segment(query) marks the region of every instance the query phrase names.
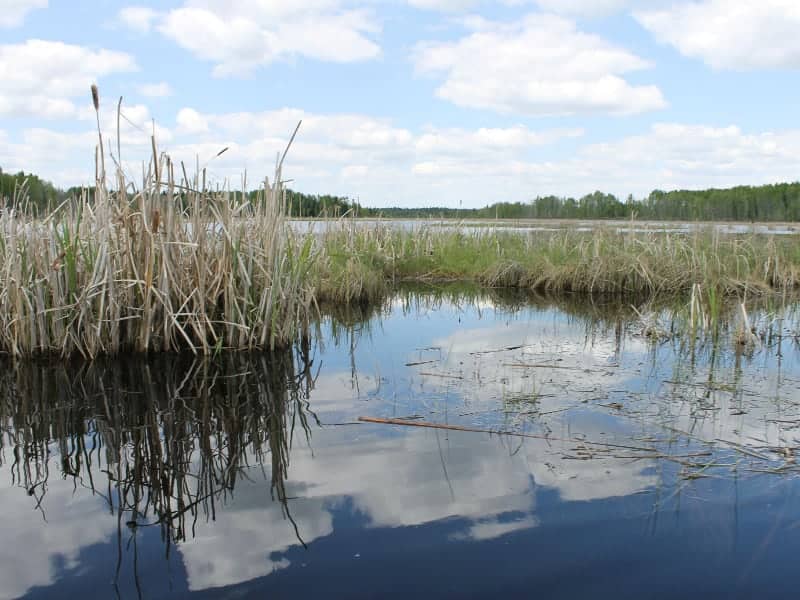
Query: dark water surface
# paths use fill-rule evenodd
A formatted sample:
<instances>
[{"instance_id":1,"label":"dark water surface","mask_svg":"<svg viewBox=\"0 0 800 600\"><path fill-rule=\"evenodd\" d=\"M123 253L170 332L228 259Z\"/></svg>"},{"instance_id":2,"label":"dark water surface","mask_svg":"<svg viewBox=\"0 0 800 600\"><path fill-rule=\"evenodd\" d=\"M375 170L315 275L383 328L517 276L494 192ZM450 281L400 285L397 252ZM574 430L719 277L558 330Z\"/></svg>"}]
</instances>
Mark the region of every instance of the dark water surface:
<instances>
[{"instance_id":1,"label":"dark water surface","mask_svg":"<svg viewBox=\"0 0 800 600\"><path fill-rule=\"evenodd\" d=\"M661 312L646 316L646 328L626 306L501 302L495 297L449 298L405 296L373 315L348 314L322 322L319 337L274 355L225 355L210 362L177 357L70 365L4 365L0 381L0 417L3 427L0 469L0 597L17 598L308 598L488 598L786 598L796 592L800 549L800 489L794 455L800 436L800 353L795 309L773 309L750 315L758 340L748 347L734 342L735 316L716 340L667 335L674 326ZM487 433L358 422L358 416L403 419L494 431Z\"/></svg>"}]
</instances>

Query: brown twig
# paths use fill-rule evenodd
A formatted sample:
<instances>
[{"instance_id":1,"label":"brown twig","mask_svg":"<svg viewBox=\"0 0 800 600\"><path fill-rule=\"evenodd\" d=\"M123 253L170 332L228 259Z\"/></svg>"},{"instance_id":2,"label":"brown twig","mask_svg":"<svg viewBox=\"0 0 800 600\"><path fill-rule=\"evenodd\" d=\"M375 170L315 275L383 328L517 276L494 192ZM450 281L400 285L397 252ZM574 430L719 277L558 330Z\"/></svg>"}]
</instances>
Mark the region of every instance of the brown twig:
<instances>
[{"instance_id":1,"label":"brown twig","mask_svg":"<svg viewBox=\"0 0 800 600\"><path fill-rule=\"evenodd\" d=\"M554 437L546 435L521 433L516 432L493 430L453 425L434 423L426 421L409 421L398 419L361 416L357 419L362 422L377 424L385 424L418 427L479 433L484 433L550 441L558 441L579 444L601 446L613 448L622 448L653 453L657 452L656 448L648 447L640 447L602 442L595 442L587 440Z\"/></svg>"}]
</instances>

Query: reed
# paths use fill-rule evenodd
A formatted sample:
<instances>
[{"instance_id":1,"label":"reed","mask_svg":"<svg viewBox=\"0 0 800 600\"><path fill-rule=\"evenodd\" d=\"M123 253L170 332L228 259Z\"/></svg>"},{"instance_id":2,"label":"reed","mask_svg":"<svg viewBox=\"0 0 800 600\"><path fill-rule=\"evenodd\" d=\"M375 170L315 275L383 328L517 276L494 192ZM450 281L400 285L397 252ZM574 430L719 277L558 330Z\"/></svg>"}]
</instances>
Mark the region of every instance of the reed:
<instances>
[{"instance_id":1,"label":"reed","mask_svg":"<svg viewBox=\"0 0 800 600\"><path fill-rule=\"evenodd\" d=\"M158 152L155 138L151 139L153 152L139 188L129 181L116 159L112 186L107 183L105 153L98 117L98 139L96 188L66 202L45 218L31 218L24 210L24 193L0 214L0 349L15 356L55 353L65 356L80 355L89 358L128 351L149 352L187 349L205 355L224 348L251 349L286 345L302 333L312 311L313 291L308 279L314 249L310 239L294 235L285 222L285 199L281 175L283 158L277 161L272 182L265 178L255 203L241 193L207 189L204 170L189 178L183 164L175 164L168 155ZM97 89L91 89L95 108L99 108Z\"/></svg>"}]
</instances>

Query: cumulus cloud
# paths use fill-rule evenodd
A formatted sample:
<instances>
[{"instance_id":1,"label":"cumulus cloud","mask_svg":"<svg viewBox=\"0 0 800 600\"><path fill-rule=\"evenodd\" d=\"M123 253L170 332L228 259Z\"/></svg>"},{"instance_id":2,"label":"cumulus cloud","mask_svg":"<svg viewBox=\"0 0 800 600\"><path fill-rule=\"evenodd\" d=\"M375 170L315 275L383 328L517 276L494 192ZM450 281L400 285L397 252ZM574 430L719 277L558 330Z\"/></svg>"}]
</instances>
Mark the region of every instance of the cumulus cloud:
<instances>
[{"instance_id":1,"label":"cumulus cloud","mask_svg":"<svg viewBox=\"0 0 800 600\"><path fill-rule=\"evenodd\" d=\"M416 8L428 10L436 10L450 12L461 11L471 9L476 6L478 0L408 0L409 5Z\"/></svg>"},{"instance_id":2,"label":"cumulus cloud","mask_svg":"<svg viewBox=\"0 0 800 600\"><path fill-rule=\"evenodd\" d=\"M535 131L521 124L507 128L480 128L476 130L467 130L458 128L438 129L431 129L419 137L416 142L416 148L421 154L472 155L483 155L494 152L505 153L513 153L534 146L539 146L551 143L563 138L576 138L584 134L582 129L559 129Z\"/></svg>"},{"instance_id":3,"label":"cumulus cloud","mask_svg":"<svg viewBox=\"0 0 800 600\"><path fill-rule=\"evenodd\" d=\"M535 7L545 12L556 14L587 18L606 16L626 9L633 5L640 4L645 6L659 3L663 3L667 0L408 0L409 4L416 8L449 12L462 12L472 10L482 5L487 6L493 3L497 3L511 7Z\"/></svg>"},{"instance_id":4,"label":"cumulus cloud","mask_svg":"<svg viewBox=\"0 0 800 600\"><path fill-rule=\"evenodd\" d=\"M209 131L209 127L208 120L196 110L189 108L182 108L177 115L176 120L178 132L191 135L204 133Z\"/></svg>"},{"instance_id":5,"label":"cumulus cloud","mask_svg":"<svg viewBox=\"0 0 800 600\"><path fill-rule=\"evenodd\" d=\"M62 131L39 127L25 129L13 135L0 131L0 165L5 171L12 172L20 171L32 172L62 187L93 184L95 175L93 158L98 139L96 129L93 125L94 114L91 104L81 117L91 116L92 120L80 119L76 121L78 129L70 131ZM141 161L148 160L151 153L151 135L154 130L159 144L169 144L173 138L173 132L168 128L153 124L151 114L147 106L140 104L122 105L120 125L120 138L123 163L134 182L139 182L141 170ZM105 107L101 104L101 127L104 133L106 151L117 155L117 120L116 105Z\"/></svg>"},{"instance_id":6,"label":"cumulus cloud","mask_svg":"<svg viewBox=\"0 0 800 600\"><path fill-rule=\"evenodd\" d=\"M635 0L535 0L535 4L542 10L549 12L580 17L596 17L611 14L619 11L633 4Z\"/></svg>"},{"instance_id":7,"label":"cumulus cloud","mask_svg":"<svg viewBox=\"0 0 800 600\"><path fill-rule=\"evenodd\" d=\"M260 2L256 0L190 0L179 8L169 11L161 18L157 27L162 34L200 58L214 63L213 74L217 76L243 75L251 73L257 68L275 61L299 56L330 62L344 63L371 59L380 55L380 48L371 38L381 29L368 11L344 8L339 0L306 0L284 3Z\"/></svg>"},{"instance_id":8,"label":"cumulus cloud","mask_svg":"<svg viewBox=\"0 0 800 600\"><path fill-rule=\"evenodd\" d=\"M494 201L526 201L535 196L550 194L580 196L599 189L624 197L630 192L640 198L654 189L702 188L796 180L796 156L800 155L800 130L745 131L738 127L679 123L657 123L639 133L599 143L582 143L583 130L576 128L534 129L522 124L499 127L460 128L427 126L416 129L402 127L388 119L356 114L319 114L291 108L259 112L209 113L185 106L172 122L156 125L157 147L189 165L207 165L210 180L238 186L245 170L251 185L272 172L277 152L282 152L299 120L303 122L285 165L285 175L295 180L294 188L311 193L331 193L357 197L367 206L417 205L481 206ZM0 164L7 170L32 170L62 186L91 181L96 137L89 122L83 122L81 131L70 133L39 128L0 135ZM141 171L138 161L149 160L153 116L146 105L123 106L122 154L133 175ZM116 118L113 105L103 109L102 122L111 149L115 149ZM84 116L92 116L89 105Z\"/></svg>"},{"instance_id":9,"label":"cumulus cloud","mask_svg":"<svg viewBox=\"0 0 800 600\"><path fill-rule=\"evenodd\" d=\"M534 130L522 125L499 128L426 128L416 131L394 125L391 121L360 115L321 115L293 109L252 113L204 113L190 108L179 112L174 141L162 145L177 158L193 164L195 155L203 160L215 156L222 147L230 147L225 154L213 160L212 174L238 183L240 174L246 168L254 180L268 173L278 151L283 149L297 121L304 121L286 164L287 175L297 180L298 190L356 195L367 205L436 203L450 205L478 206L495 200L524 201L539 194L582 195L601 188L623 197L631 192L640 197L655 189L720 187L791 180L796 179L796 157L800 152L800 130L747 132L735 126L719 127L674 123L659 123L638 134L603 143L584 144L559 160L544 158L553 144L575 145L581 138L581 129Z\"/></svg>"},{"instance_id":10,"label":"cumulus cloud","mask_svg":"<svg viewBox=\"0 0 800 600\"><path fill-rule=\"evenodd\" d=\"M590 145L582 151L577 161L585 161L598 178L610 182L614 177L613 172L625 174L637 192L643 193L655 187L663 189L721 187L745 184L760 184L781 181L792 181L796 179L796 157L800 151L800 130L746 133L736 126L716 127L675 123L656 123L644 134L625 138L616 142ZM625 168L624 164L636 164L636 170ZM620 181L612 186L618 190Z\"/></svg>"},{"instance_id":11,"label":"cumulus cloud","mask_svg":"<svg viewBox=\"0 0 800 600\"><path fill-rule=\"evenodd\" d=\"M16 27L23 23L28 13L36 9L42 9L48 7L48 0L5 0L0 7L0 28L5 27L7 28Z\"/></svg>"},{"instance_id":12,"label":"cumulus cloud","mask_svg":"<svg viewBox=\"0 0 800 600\"><path fill-rule=\"evenodd\" d=\"M20 44L0 45L0 82L0 116L18 117L33 116L40 118L58 118L73 117L79 112L72 99L77 96L88 96L89 87L101 77L115 73L134 71L137 67L133 57L125 53L107 50L93 50L80 46L50 41L32 39Z\"/></svg>"},{"instance_id":13,"label":"cumulus cloud","mask_svg":"<svg viewBox=\"0 0 800 600\"><path fill-rule=\"evenodd\" d=\"M263 169L274 162L276 152L283 149L298 122L302 120L300 134L292 147L290 161L294 168L301 167L318 175L328 175L358 160L363 168L380 165L410 154L413 147L413 134L406 129L396 127L388 120L352 114L322 115L289 108L272 111L205 114L191 108L184 108L179 111L177 119L177 131L190 137L182 151L189 151L198 143L212 143L220 147L227 146L231 148L217 164L218 168L238 171L258 165ZM350 170L345 174L351 178L357 171Z\"/></svg>"},{"instance_id":14,"label":"cumulus cloud","mask_svg":"<svg viewBox=\"0 0 800 600\"><path fill-rule=\"evenodd\" d=\"M713 68L726 69L800 68L800 38L797 34L800 23L800 4L793 0L766 0L759 2L748 0L704 0L700 2L675 4L659 10L640 10L635 13L636 19L660 41L673 46L685 56L700 59Z\"/></svg>"},{"instance_id":15,"label":"cumulus cloud","mask_svg":"<svg viewBox=\"0 0 800 600\"><path fill-rule=\"evenodd\" d=\"M140 95L153 98L173 96L173 91L168 82L160 82L158 83L143 84L138 86L137 90Z\"/></svg>"},{"instance_id":16,"label":"cumulus cloud","mask_svg":"<svg viewBox=\"0 0 800 600\"><path fill-rule=\"evenodd\" d=\"M650 63L594 35L580 32L572 21L557 16L533 14L514 24L499 23L473 19L470 23L474 31L454 42L433 42L420 44L415 51L416 69L422 73L444 76L444 81L436 91L439 97L461 106L529 116L564 115L583 113L630 114L665 108L667 103L656 85L632 85L623 78L623 74L648 68Z\"/></svg>"},{"instance_id":17,"label":"cumulus cloud","mask_svg":"<svg viewBox=\"0 0 800 600\"><path fill-rule=\"evenodd\" d=\"M118 16L120 22L126 27L137 33L143 34L147 33L151 30L153 23L159 15L158 12L148 7L136 6L130 6L120 10Z\"/></svg>"},{"instance_id":18,"label":"cumulus cloud","mask_svg":"<svg viewBox=\"0 0 800 600\"><path fill-rule=\"evenodd\" d=\"M276 153L284 148L296 124L302 119L300 132L291 149L286 166L287 175L298 181L298 189L316 193L337 193L360 198L368 203L382 205L423 201L431 195L431 180L416 180L413 175L421 171L432 173L441 171L465 173L473 191L461 198L478 200L480 187L472 176L485 170L487 165L497 166L516 160L527 160L529 153L549 145L578 138L584 133L581 129L552 129L534 130L520 124L508 127L470 129L425 127L418 131L396 126L390 120L355 114L317 114L290 108L273 111L212 114L185 107L178 112L176 132L178 143L170 146L174 159L194 162L194 156L212 157L223 147L229 147L224 155L213 159L212 176L237 182L243 170L263 176L274 162Z\"/></svg>"},{"instance_id":19,"label":"cumulus cloud","mask_svg":"<svg viewBox=\"0 0 800 600\"><path fill-rule=\"evenodd\" d=\"M512 200L523 200L539 194L551 194L579 196L597 189L609 191L621 196L632 193L641 198L655 188L665 189L723 187L748 184L753 185L796 180L796 157L800 151L800 130L746 133L736 126L720 127L674 123L660 123L652 126L644 133L604 143L589 144L578 149L573 156L559 161L514 159L489 161L441 160L418 163L414 166L414 173L434 186L440 186L451 194L468 194L469 186L481 181L507 182L506 192Z\"/></svg>"}]
</instances>

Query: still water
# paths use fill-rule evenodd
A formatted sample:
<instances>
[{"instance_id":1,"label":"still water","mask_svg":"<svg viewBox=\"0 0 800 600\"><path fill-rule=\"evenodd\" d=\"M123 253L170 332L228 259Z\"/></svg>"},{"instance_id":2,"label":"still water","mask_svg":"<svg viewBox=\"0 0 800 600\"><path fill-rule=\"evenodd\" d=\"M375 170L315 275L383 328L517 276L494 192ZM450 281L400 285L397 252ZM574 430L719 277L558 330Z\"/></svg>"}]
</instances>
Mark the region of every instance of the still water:
<instances>
[{"instance_id":1,"label":"still water","mask_svg":"<svg viewBox=\"0 0 800 600\"><path fill-rule=\"evenodd\" d=\"M794 453L800 438L800 353L796 310L786 307L750 314L758 339L747 347L734 343L735 315L716 339L673 335L675 325L663 310L649 315L646 327L628 306L475 296L405 294L370 314L349 313L323 319L316 334L290 351L266 355L234 354L203 362L187 356L81 364L4 364L0 382L0 417L3 427L0 461L0 598L313 598L530 598L786 598L798 588L796 558L800 549L800 491ZM406 423L458 426L477 431L360 422L359 417L399 419Z\"/></svg>"},{"instance_id":2,"label":"still water","mask_svg":"<svg viewBox=\"0 0 800 600\"><path fill-rule=\"evenodd\" d=\"M409 219L387 219L359 218L355 219L290 219L290 224L297 232L310 232L321 234L331 229L350 228L364 229L387 228L405 231L417 231L427 229L447 231L456 231L466 234L474 234L500 231L508 233L529 234L544 232L556 232L568 230L579 232L592 232L599 228L609 229L619 233L656 233L685 234L707 231L725 235L746 235L750 234L792 236L800 234L800 225L789 223L693 222L671 221L590 220L524 219L498 219L492 220L470 219L439 219L431 218Z\"/></svg>"}]
</instances>

